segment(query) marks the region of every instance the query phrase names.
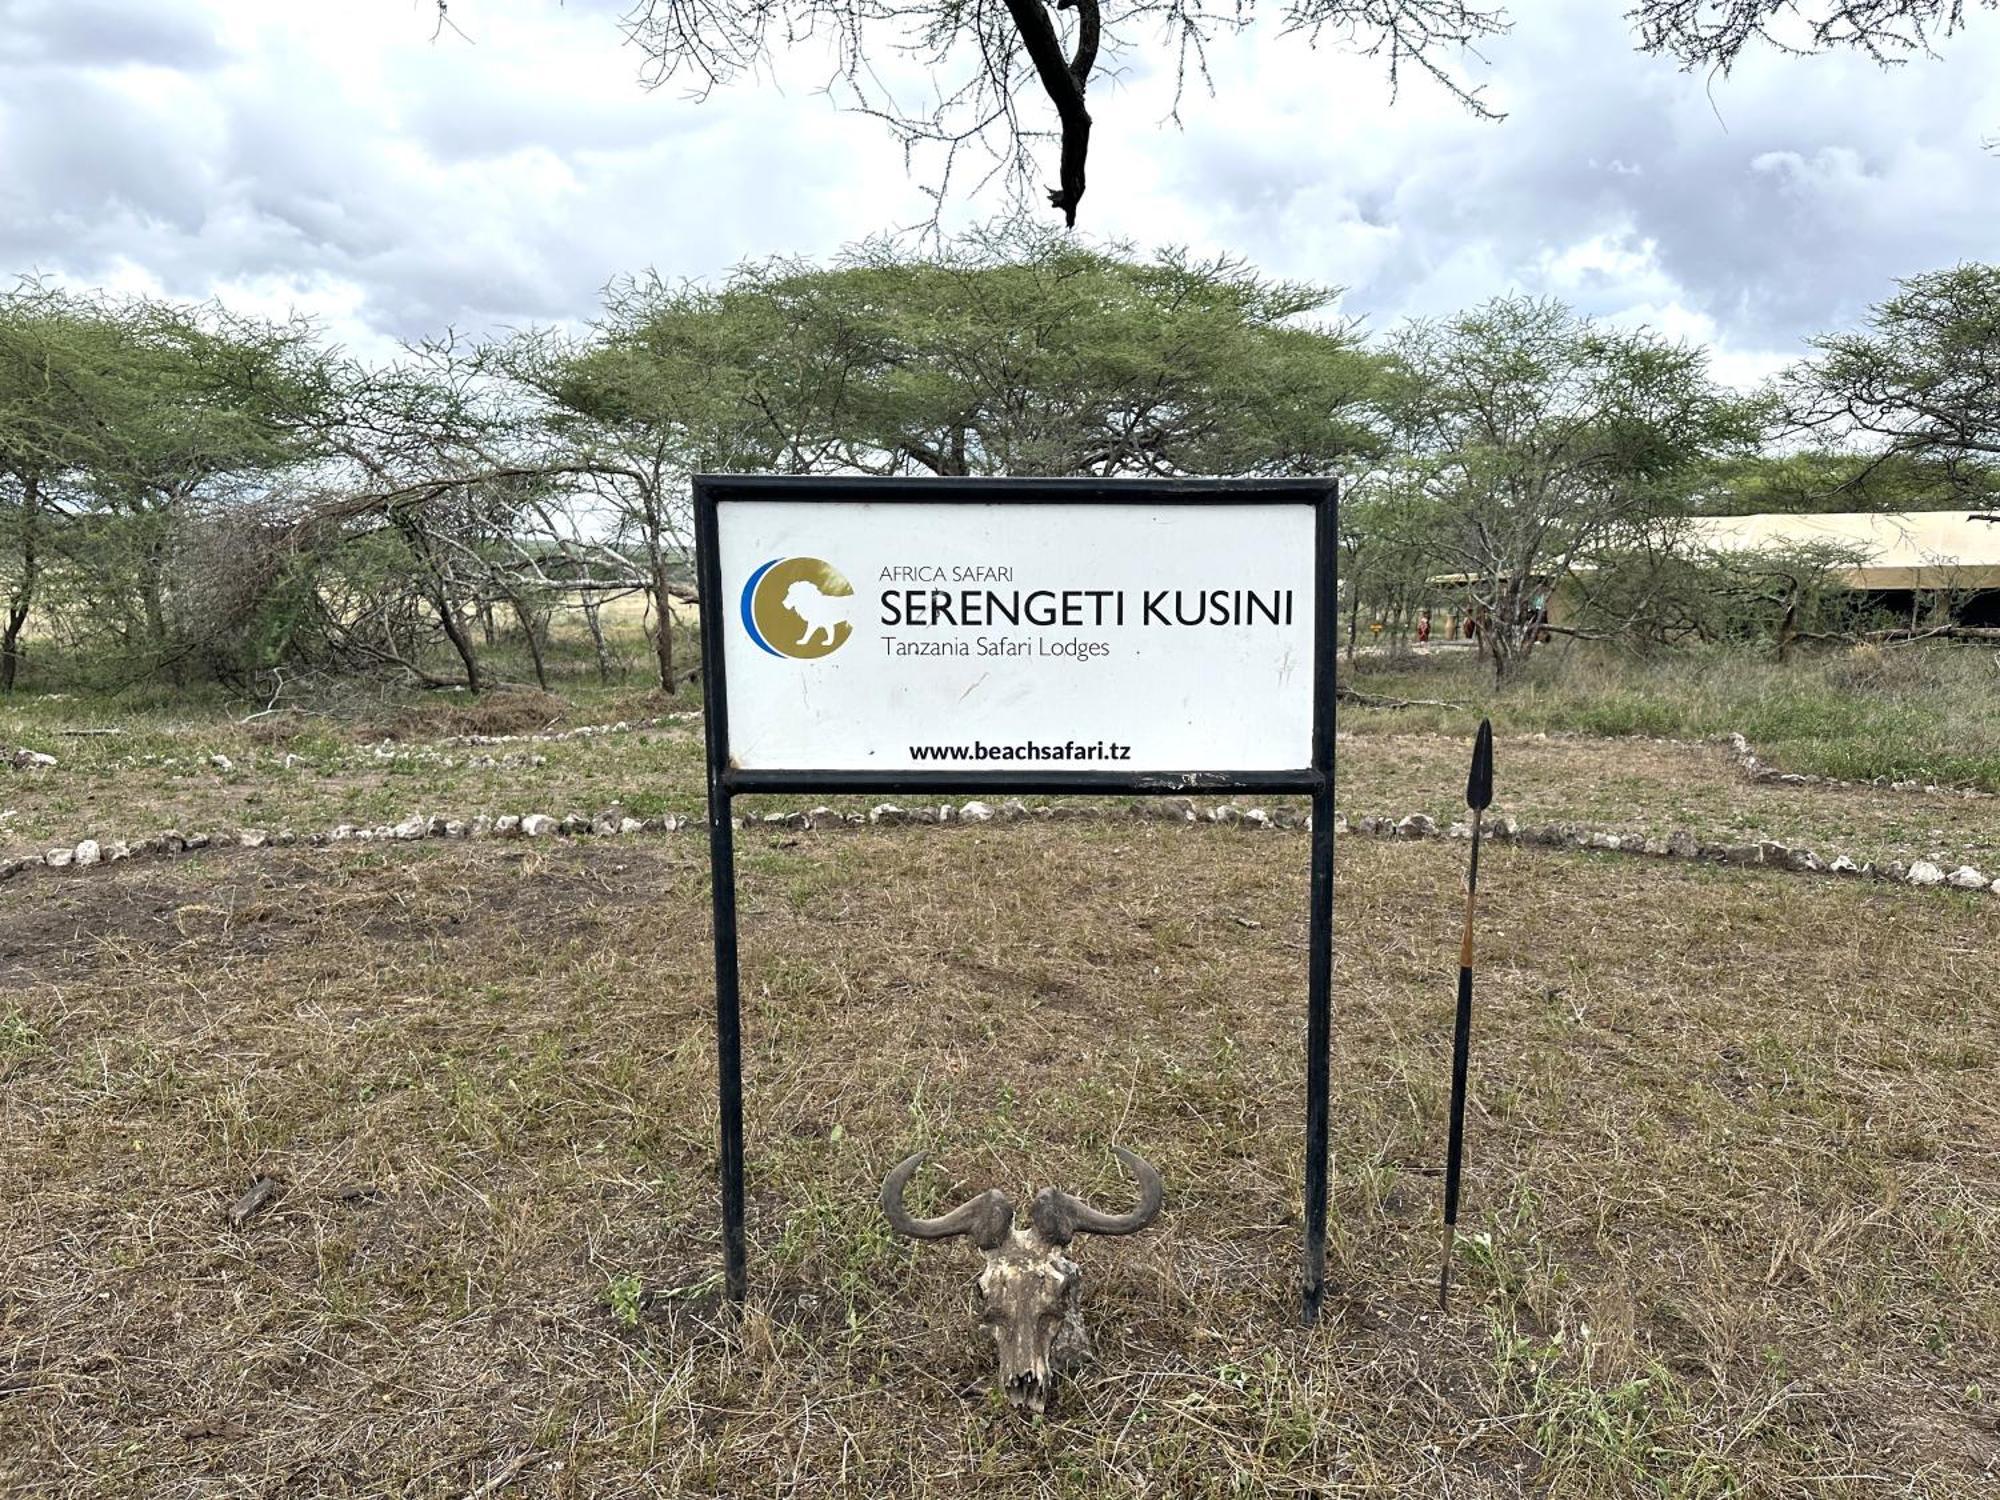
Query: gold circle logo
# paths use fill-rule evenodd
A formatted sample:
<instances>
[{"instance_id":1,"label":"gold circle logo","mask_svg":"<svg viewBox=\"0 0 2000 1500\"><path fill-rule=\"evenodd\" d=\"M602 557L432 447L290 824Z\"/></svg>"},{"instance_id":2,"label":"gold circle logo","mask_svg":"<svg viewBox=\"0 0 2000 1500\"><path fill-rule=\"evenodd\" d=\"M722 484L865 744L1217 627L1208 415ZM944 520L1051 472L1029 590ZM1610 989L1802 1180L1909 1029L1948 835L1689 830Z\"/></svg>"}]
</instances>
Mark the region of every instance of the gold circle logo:
<instances>
[{"instance_id":1,"label":"gold circle logo","mask_svg":"<svg viewBox=\"0 0 2000 1500\"><path fill-rule=\"evenodd\" d=\"M824 657L843 646L853 633L852 614L857 601L851 584L836 568L817 557L794 557L769 560L752 574L742 593L741 608L743 624L754 642L770 654L806 660Z\"/></svg>"}]
</instances>

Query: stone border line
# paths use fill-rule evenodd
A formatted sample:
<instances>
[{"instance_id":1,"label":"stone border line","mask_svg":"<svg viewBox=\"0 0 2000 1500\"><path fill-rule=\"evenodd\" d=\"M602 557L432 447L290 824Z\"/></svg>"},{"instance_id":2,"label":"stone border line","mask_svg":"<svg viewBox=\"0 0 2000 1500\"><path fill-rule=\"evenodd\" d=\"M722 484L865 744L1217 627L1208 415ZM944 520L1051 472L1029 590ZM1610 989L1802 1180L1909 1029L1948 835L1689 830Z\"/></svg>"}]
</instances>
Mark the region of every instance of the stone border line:
<instances>
[{"instance_id":1,"label":"stone border line","mask_svg":"<svg viewBox=\"0 0 2000 1500\"><path fill-rule=\"evenodd\" d=\"M1809 774L1785 773L1760 760L1742 733L1732 732L1727 737L1727 744L1739 774L1750 782L1834 788L1884 789L1899 793L1913 793L1966 800L1984 800L1994 797L1995 793L1973 789L1947 787L1915 780L1896 781L1884 776L1861 782L1849 781Z\"/></svg>"},{"instance_id":2,"label":"stone border line","mask_svg":"<svg viewBox=\"0 0 2000 1500\"><path fill-rule=\"evenodd\" d=\"M24 857L0 859L0 881L34 868L90 868L140 858L169 857L206 848L258 848L453 839L607 838L705 828L706 820L667 815L641 820L612 807L595 815L512 814L458 819L415 813L393 825L342 825L301 835L290 829L245 828L217 833L170 831L128 840L86 840ZM1487 823L1488 836L1496 843L1772 869L1786 872L2000 894L2000 881L1969 865L1947 871L1934 861L1858 862L1843 854L1824 860L1812 850L1768 840L1741 844L1703 843L1683 829L1663 838L1562 823L1529 826L1503 815ZM907 807L884 802L865 812L845 812L823 805L803 810L742 815L738 823L747 830L807 830L856 827L1108 820L1230 826L1256 830L1310 828L1310 815L1301 808L1280 805L1275 811L1226 803L1204 809L1187 797L1144 800L1129 809L976 801ZM1456 821L1443 828L1426 813L1397 817L1335 815L1334 833L1407 840L1469 840L1470 825Z\"/></svg>"}]
</instances>

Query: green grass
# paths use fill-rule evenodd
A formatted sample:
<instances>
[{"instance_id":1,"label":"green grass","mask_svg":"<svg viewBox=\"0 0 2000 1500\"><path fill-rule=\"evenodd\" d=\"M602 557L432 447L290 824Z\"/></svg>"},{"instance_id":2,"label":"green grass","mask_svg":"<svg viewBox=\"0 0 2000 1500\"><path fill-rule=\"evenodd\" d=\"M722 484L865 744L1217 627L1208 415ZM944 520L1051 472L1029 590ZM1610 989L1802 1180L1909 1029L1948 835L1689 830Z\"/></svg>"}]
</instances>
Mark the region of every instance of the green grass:
<instances>
[{"instance_id":1,"label":"green grass","mask_svg":"<svg viewBox=\"0 0 2000 1500\"><path fill-rule=\"evenodd\" d=\"M1545 648L1515 680L1496 686L1485 668L1465 655L1401 661L1363 659L1350 673L1352 687L1380 698L1449 700L1462 708L1342 709L1342 729L1469 734L1483 714L1512 734L1538 732L1701 739L1741 731L1764 758L1790 771L1859 781L1880 777L2000 791L2000 660L1989 650L1941 645L1898 649L1863 648L1779 664L1732 653L1691 652L1645 660L1559 645Z\"/></svg>"}]
</instances>

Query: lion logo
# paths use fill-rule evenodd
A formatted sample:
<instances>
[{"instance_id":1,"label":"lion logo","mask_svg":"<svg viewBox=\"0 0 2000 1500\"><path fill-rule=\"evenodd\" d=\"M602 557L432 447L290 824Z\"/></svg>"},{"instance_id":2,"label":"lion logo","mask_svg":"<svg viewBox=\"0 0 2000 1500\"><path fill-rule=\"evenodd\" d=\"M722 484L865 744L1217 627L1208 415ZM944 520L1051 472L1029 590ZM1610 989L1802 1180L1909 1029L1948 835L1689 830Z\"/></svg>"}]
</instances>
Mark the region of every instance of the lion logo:
<instances>
[{"instance_id":1,"label":"lion logo","mask_svg":"<svg viewBox=\"0 0 2000 1500\"><path fill-rule=\"evenodd\" d=\"M851 614L856 602L853 587L839 571L819 558L793 557L769 560L754 572L743 589L741 614L748 635L763 650L777 656L811 661L830 654L846 643L854 631Z\"/></svg>"}]
</instances>

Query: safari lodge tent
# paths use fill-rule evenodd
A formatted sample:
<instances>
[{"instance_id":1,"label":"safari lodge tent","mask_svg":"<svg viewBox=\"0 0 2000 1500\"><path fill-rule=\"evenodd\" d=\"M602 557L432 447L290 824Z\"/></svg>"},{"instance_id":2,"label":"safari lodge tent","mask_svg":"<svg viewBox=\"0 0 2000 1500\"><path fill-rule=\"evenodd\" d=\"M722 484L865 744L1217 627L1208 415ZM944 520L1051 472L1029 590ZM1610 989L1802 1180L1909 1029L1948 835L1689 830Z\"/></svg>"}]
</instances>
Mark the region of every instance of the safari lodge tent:
<instances>
[{"instance_id":1,"label":"safari lodge tent","mask_svg":"<svg viewBox=\"0 0 2000 1500\"><path fill-rule=\"evenodd\" d=\"M1834 546L1851 554L1855 561L1836 570L1852 590L1868 595L1871 606L1901 616L1942 614L1960 626L2000 627L2000 515L1988 517L1962 510L1886 513L1765 514L1707 518L1695 522L1697 544L1713 551L1773 551Z\"/></svg>"}]
</instances>

